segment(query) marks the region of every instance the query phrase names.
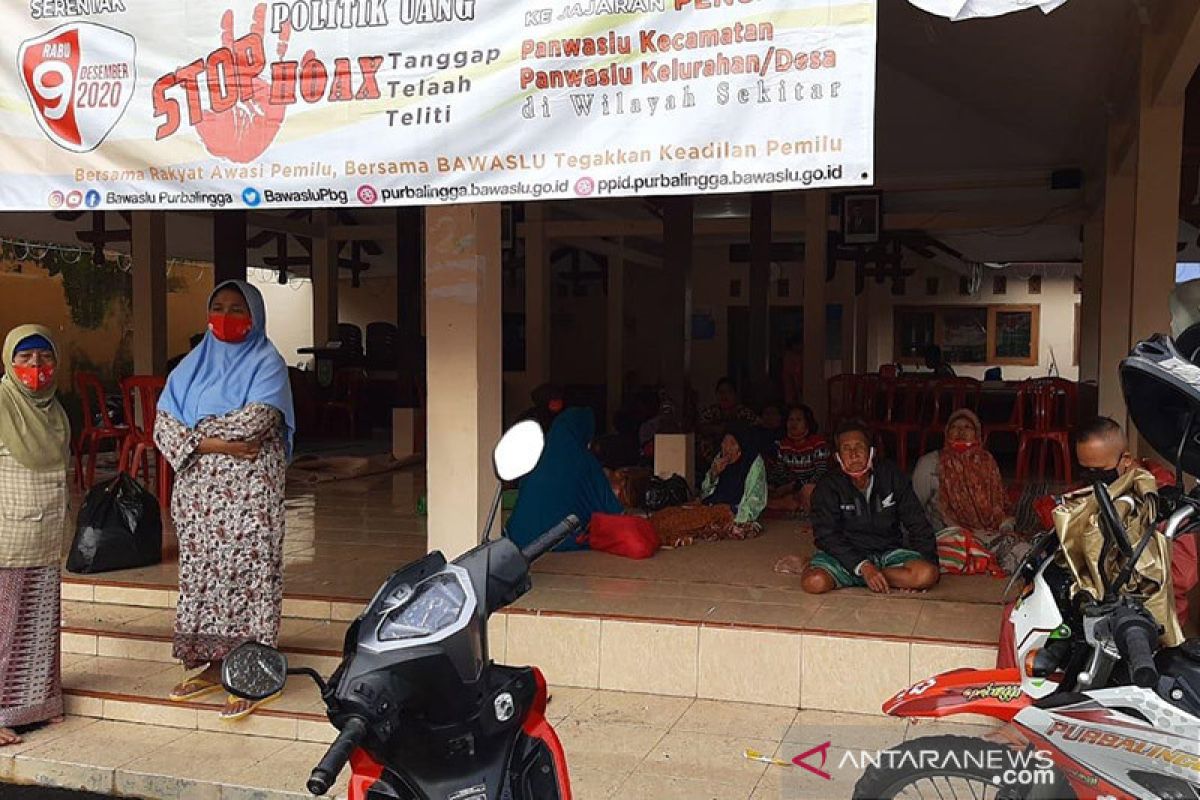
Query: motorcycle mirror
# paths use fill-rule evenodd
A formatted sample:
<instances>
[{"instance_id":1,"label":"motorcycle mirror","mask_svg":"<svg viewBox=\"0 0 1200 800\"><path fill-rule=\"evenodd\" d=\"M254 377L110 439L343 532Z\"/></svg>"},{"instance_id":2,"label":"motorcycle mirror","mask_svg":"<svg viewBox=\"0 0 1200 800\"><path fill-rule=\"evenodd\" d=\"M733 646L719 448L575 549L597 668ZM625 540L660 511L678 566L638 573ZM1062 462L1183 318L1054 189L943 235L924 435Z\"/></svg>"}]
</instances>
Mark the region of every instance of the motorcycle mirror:
<instances>
[{"instance_id":1,"label":"motorcycle mirror","mask_svg":"<svg viewBox=\"0 0 1200 800\"><path fill-rule=\"evenodd\" d=\"M238 646L222 662L222 685L230 693L238 697L255 701L266 699L282 691L287 679L288 668L286 655L276 649L251 641Z\"/></svg>"},{"instance_id":2,"label":"motorcycle mirror","mask_svg":"<svg viewBox=\"0 0 1200 800\"><path fill-rule=\"evenodd\" d=\"M544 435L540 424L533 420L526 420L515 425L506 432L496 446L493 455L494 468L497 476L504 482L516 480L530 473L536 467L544 447Z\"/></svg>"}]
</instances>

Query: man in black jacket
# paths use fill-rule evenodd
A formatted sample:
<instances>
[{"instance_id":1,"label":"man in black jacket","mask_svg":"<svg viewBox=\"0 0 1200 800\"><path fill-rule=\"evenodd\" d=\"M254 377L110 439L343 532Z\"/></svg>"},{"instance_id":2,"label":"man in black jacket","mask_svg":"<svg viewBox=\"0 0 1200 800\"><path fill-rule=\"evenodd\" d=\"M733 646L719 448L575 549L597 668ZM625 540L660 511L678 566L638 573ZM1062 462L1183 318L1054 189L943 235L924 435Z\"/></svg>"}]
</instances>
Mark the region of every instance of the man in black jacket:
<instances>
[{"instance_id":1,"label":"man in black jacket","mask_svg":"<svg viewBox=\"0 0 1200 800\"><path fill-rule=\"evenodd\" d=\"M839 469L830 469L817 485L812 498L812 518L817 552L802 576L802 588L814 595L852 586L864 586L879 594L892 590L923 591L936 584L939 576L935 534L907 476L888 461L875 461L869 432L863 422L851 421L842 424L834 435Z\"/></svg>"}]
</instances>

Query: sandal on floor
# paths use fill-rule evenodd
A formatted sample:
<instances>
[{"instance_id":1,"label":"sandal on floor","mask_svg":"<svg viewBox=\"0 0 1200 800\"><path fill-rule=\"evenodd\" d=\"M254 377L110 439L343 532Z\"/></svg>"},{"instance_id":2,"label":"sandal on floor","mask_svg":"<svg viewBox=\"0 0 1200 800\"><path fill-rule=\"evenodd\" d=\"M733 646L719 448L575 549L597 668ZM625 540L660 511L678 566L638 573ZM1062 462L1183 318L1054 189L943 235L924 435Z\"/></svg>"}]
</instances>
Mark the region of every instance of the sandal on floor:
<instances>
[{"instance_id":1,"label":"sandal on floor","mask_svg":"<svg viewBox=\"0 0 1200 800\"><path fill-rule=\"evenodd\" d=\"M222 689L221 684L197 677L193 677L186 680L173 690L169 696L170 700L174 702L186 702L193 701Z\"/></svg>"},{"instance_id":2,"label":"sandal on floor","mask_svg":"<svg viewBox=\"0 0 1200 800\"><path fill-rule=\"evenodd\" d=\"M278 699L282 694L281 692L257 701L251 701L236 697L232 695L228 696L226 703L226 707L220 712L219 717L222 721L229 722L240 720L249 716L261 707ZM236 712L230 712L228 707L231 703L244 702L248 704L244 709Z\"/></svg>"}]
</instances>

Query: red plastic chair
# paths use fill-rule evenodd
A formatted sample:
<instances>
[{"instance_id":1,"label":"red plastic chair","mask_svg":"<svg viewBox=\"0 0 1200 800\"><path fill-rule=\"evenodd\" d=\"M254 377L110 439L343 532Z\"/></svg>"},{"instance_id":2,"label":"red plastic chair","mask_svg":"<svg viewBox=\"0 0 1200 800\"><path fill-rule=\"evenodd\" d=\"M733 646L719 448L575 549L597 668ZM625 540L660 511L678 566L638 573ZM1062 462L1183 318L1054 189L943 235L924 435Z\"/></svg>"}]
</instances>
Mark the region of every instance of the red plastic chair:
<instances>
[{"instance_id":1,"label":"red plastic chair","mask_svg":"<svg viewBox=\"0 0 1200 800\"><path fill-rule=\"evenodd\" d=\"M80 489L85 491L93 486L99 449L102 443L112 441L117 452L121 452L124 442L130 431L129 425L117 425L108 412L104 388L98 376L87 372L76 372L74 378L75 386L81 402L82 418L82 429L76 442L75 452L76 482Z\"/></svg>"},{"instance_id":2,"label":"red plastic chair","mask_svg":"<svg viewBox=\"0 0 1200 800\"><path fill-rule=\"evenodd\" d=\"M150 466L153 457L157 482L157 495L161 505L165 507L169 506L173 477L171 467L155 445L153 436L158 400L165 387L165 378L160 376L134 376L122 380L121 385L126 419L131 429L123 444L119 469L135 477L140 471L144 485L150 486Z\"/></svg>"},{"instance_id":3,"label":"red plastic chair","mask_svg":"<svg viewBox=\"0 0 1200 800\"><path fill-rule=\"evenodd\" d=\"M907 472L908 466L908 438L921 430L922 401L925 389L924 381L917 379L881 380L882 404L883 418L874 423L877 435L882 439L884 435L891 435L895 440L895 460L901 470Z\"/></svg>"},{"instance_id":4,"label":"red plastic chair","mask_svg":"<svg viewBox=\"0 0 1200 800\"><path fill-rule=\"evenodd\" d=\"M920 448L922 453L928 452L928 440L932 437L943 437L946 425L954 411L965 408L978 412L982 390L982 385L977 379L966 377L936 379L929 389L929 398L931 411L921 436Z\"/></svg>"},{"instance_id":5,"label":"red plastic chair","mask_svg":"<svg viewBox=\"0 0 1200 800\"><path fill-rule=\"evenodd\" d=\"M870 423L881 421L884 415L880 411L881 378L875 374L860 375L855 383L854 402L854 415Z\"/></svg>"},{"instance_id":6,"label":"red plastic chair","mask_svg":"<svg viewBox=\"0 0 1200 800\"><path fill-rule=\"evenodd\" d=\"M322 428L328 431L334 418L340 418L346 428L348 436L357 436L358 411L360 407L360 398L367 379L364 371L360 368L342 368L335 373L333 388L334 399L323 403L321 416Z\"/></svg>"},{"instance_id":7,"label":"red plastic chair","mask_svg":"<svg viewBox=\"0 0 1200 800\"><path fill-rule=\"evenodd\" d=\"M1025 406L1026 398L1022 391L1026 382L1022 382L1016 393L1012 410L1008 421L1000 423L985 423L983 433L983 446L988 449L993 434L1010 434L1019 442L1020 436L1025 427Z\"/></svg>"},{"instance_id":8,"label":"red plastic chair","mask_svg":"<svg viewBox=\"0 0 1200 800\"><path fill-rule=\"evenodd\" d=\"M856 409L858 386L860 376L852 374L840 374L827 379L828 399L828 428L833 431L842 420L858 415Z\"/></svg>"},{"instance_id":9,"label":"red plastic chair","mask_svg":"<svg viewBox=\"0 0 1200 800\"><path fill-rule=\"evenodd\" d=\"M1070 446L1070 430L1074 423L1078 400L1077 384L1058 378L1045 378L1026 381L1022 386L1018 398L1018 403L1029 407L1023 411L1027 425L1020 434L1017 458L1016 479L1019 484L1026 479L1029 471L1030 447L1036 444L1039 450L1038 476L1045 479L1047 452L1053 456L1055 464L1055 477L1070 485L1072 473Z\"/></svg>"}]
</instances>

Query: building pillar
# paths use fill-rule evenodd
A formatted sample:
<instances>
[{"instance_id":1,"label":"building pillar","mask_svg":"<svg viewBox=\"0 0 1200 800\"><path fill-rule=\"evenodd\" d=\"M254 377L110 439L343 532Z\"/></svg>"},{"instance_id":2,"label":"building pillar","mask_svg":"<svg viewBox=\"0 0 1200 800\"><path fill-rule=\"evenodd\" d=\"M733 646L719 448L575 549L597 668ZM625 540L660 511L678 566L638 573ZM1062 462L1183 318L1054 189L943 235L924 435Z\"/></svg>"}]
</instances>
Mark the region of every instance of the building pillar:
<instances>
[{"instance_id":1,"label":"building pillar","mask_svg":"<svg viewBox=\"0 0 1200 800\"><path fill-rule=\"evenodd\" d=\"M854 272L846 265L839 265L835 273L833 282L834 292L841 305L841 373L854 374L860 370L857 360L858 350L857 340L859 323L858 319L861 311L854 289Z\"/></svg>"},{"instance_id":2,"label":"building pillar","mask_svg":"<svg viewBox=\"0 0 1200 800\"><path fill-rule=\"evenodd\" d=\"M1130 273L1136 272L1136 279L1131 281L1130 306L1130 345L1151 335L1170 331L1169 296L1175 286L1184 113L1183 92L1164 99L1158 92L1158 60L1154 57L1156 39L1147 33L1143 35L1140 77L1140 100L1135 143L1136 175L1133 256ZM1157 456L1140 436L1130 436L1136 455L1143 457ZM1111 380L1119 384L1115 362L1111 368Z\"/></svg>"},{"instance_id":3,"label":"building pillar","mask_svg":"<svg viewBox=\"0 0 1200 800\"><path fill-rule=\"evenodd\" d=\"M141 375L164 375L167 358L166 281L166 217L163 211L133 211L131 219L132 284L133 324L132 351L135 373Z\"/></svg>"},{"instance_id":4,"label":"building pillar","mask_svg":"<svg viewBox=\"0 0 1200 800\"><path fill-rule=\"evenodd\" d=\"M339 262L337 243L331 232L335 221L333 212L327 209L319 209L313 211L312 268L313 302L313 333L316 345L321 346L338 339L338 284Z\"/></svg>"},{"instance_id":5,"label":"building pillar","mask_svg":"<svg viewBox=\"0 0 1200 800\"><path fill-rule=\"evenodd\" d=\"M620 409L624 393L624 290L625 280L624 239L618 239L619 251L609 256L607 262L606 374L607 384L607 398L606 407L609 421L613 421L615 413Z\"/></svg>"},{"instance_id":6,"label":"building pillar","mask_svg":"<svg viewBox=\"0 0 1200 800\"><path fill-rule=\"evenodd\" d=\"M423 218L423 208L411 206L396 208L397 326L397 370L403 382L397 400L407 407L418 407L421 377L422 335Z\"/></svg>"},{"instance_id":7,"label":"building pillar","mask_svg":"<svg viewBox=\"0 0 1200 800\"><path fill-rule=\"evenodd\" d=\"M235 210L213 211L213 244L214 286L229 280L246 280L247 274L246 254L247 250L247 211Z\"/></svg>"},{"instance_id":8,"label":"building pillar","mask_svg":"<svg viewBox=\"0 0 1200 800\"><path fill-rule=\"evenodd\" d=\"M856 311L855 326L855 373L866 374L872 371L870 342L873 336L872 319L872 293L869 285L865 285L861 293L857 292L856 278L851 272L851 293L854 297Z\"/></svg>"},{"instance_id":9,"label":"building pillar","mask_svg":"<svg viewBox=\"0 0 1200 800\"><path fill-rule=\"evenodd\" d=\"M427 483L428 487L428 549L441 551L451 559L476 545L497 484L492 465L492 451L501 433L502 377L500 210L498 203L428 207L425 213L426 247L426 322L428 401Z\"/></svg>"},{"instance_id":10,"label":"building pillar","mask_svg":"<svg viewBox=\"0 0 1200 800\"><path fill-rule=\"evenodd\" d=\"M550 260L550 244L546 237L544 222L545 207L541 202L525 203L526 236L525 241L525 314L526 352L525 374L526 386L531 390L551 380L551 309L552 275Z\"/></svg>"},{"instance_id":11,"label":"building pillar","mask_svg":"<svg viewBox=\"0 0 1200 800\"><path fill-rule=\"evenodd\" d=\"M1136 102L1129 104L1127 117L1110 124L1108 161L1104 200L1103 263L1101 277L1098 366L1099 412L1127 426L1129 422L1119 380L1118 365L1134 343L1155 333L1169 331L1170 316L1168 298L1175 285L1178 214L1184 107L1182 94L1158 92L1159 72L1154 36L1143 33ZM1132 448L1137 455L1150 455L1149 448L1136 436L1130 436Z\"/></svg>"},{"instance_id":12,"label":"building pillar","mask_svg":"<svg viewBox=\"0 0 1200 800\"><path fill-rule=\"evenodd\" d=\"M1094 210L1085 222L1083 232L1082 291L1079 297L1079 382L1099 385L1100 371L1101 306L1103 294L1104 252L1104 208L1102 204Z\"/></svg>"},{"instance_id":13,"label":"building pillar","mask_svg":"<svg viewBox=\"0 0 1200 800\"><path fill-rule=\"evenodd\" d=\"M803 393L805 401L812 409L818 420L825 420L827 411L827 395L825 375L826 337L826 271L827 267L829 199L826 190L806 192L805 265L803 285L804 329L804 366Z\"/></svg>"},{"instance_id":14,"label":"building pillar","mask_svg":"<svg viewBox=\"0 0 1200 800\"><path fill-rule=\"evenodd\" d=\"M1133 263L1137 278L1132 282L1130 328L1131 343L1161 332L1169 331L1170 317L1168 298L1175 285L1184 107L1182 94L1168 103L1154 102L1157 82L1157 72L1151 50L1154 40L1147 34L1143 39L1140 103L1135 142L1136 174Z\"/></svg>"},{"instance_id":15,"label":"building pillar","mask_svg":"<svg viewBox=\"0 0 1200 800\"><path fill-rule=\"evenodd\" d=\"M667 302L663 310L664 331L661 352L661 376L666 389L683 407L687 408L691 365L691 327L692 305L691 278L694 237L694 199L690 196L672 196L663 200L664 267L667 271Z\"/></svg>"},{"instance_id":16,"label":"building pillar","mask_svg":"<svg viewBox=\"0 0 1200 800\"><path fill-rule=\"evenodd\" d=\"M755 192L751 197L750 242L750 259L748 288L749 310L749 326L747 362L750 387L742 387L745 397L753 396L757 400L766 400L756 395L766 389L768 382L770 352L770 273L772 234L772 195L768 192Z\"/></svg>"},{"instance_id":17,"label":"building pillar","mask_svg":"<svg viewBox=\"0 0 1200 800\"><path fill-rule=\"evenodd\" d=\"M1128 352L1130 341L1130 315L1129 300L1132 284L1136 166L1131 153L1121 154L1122 129L1120 125L1112 124L1109 131L1107 171L1104 190L1102 245L1102 264L1100 272L1098 353L1097 357L1098 413L1113 418L1123 425L1127 422L1125 406L1116 370L1117 364Z\"/></svg>"}]
</instances>

